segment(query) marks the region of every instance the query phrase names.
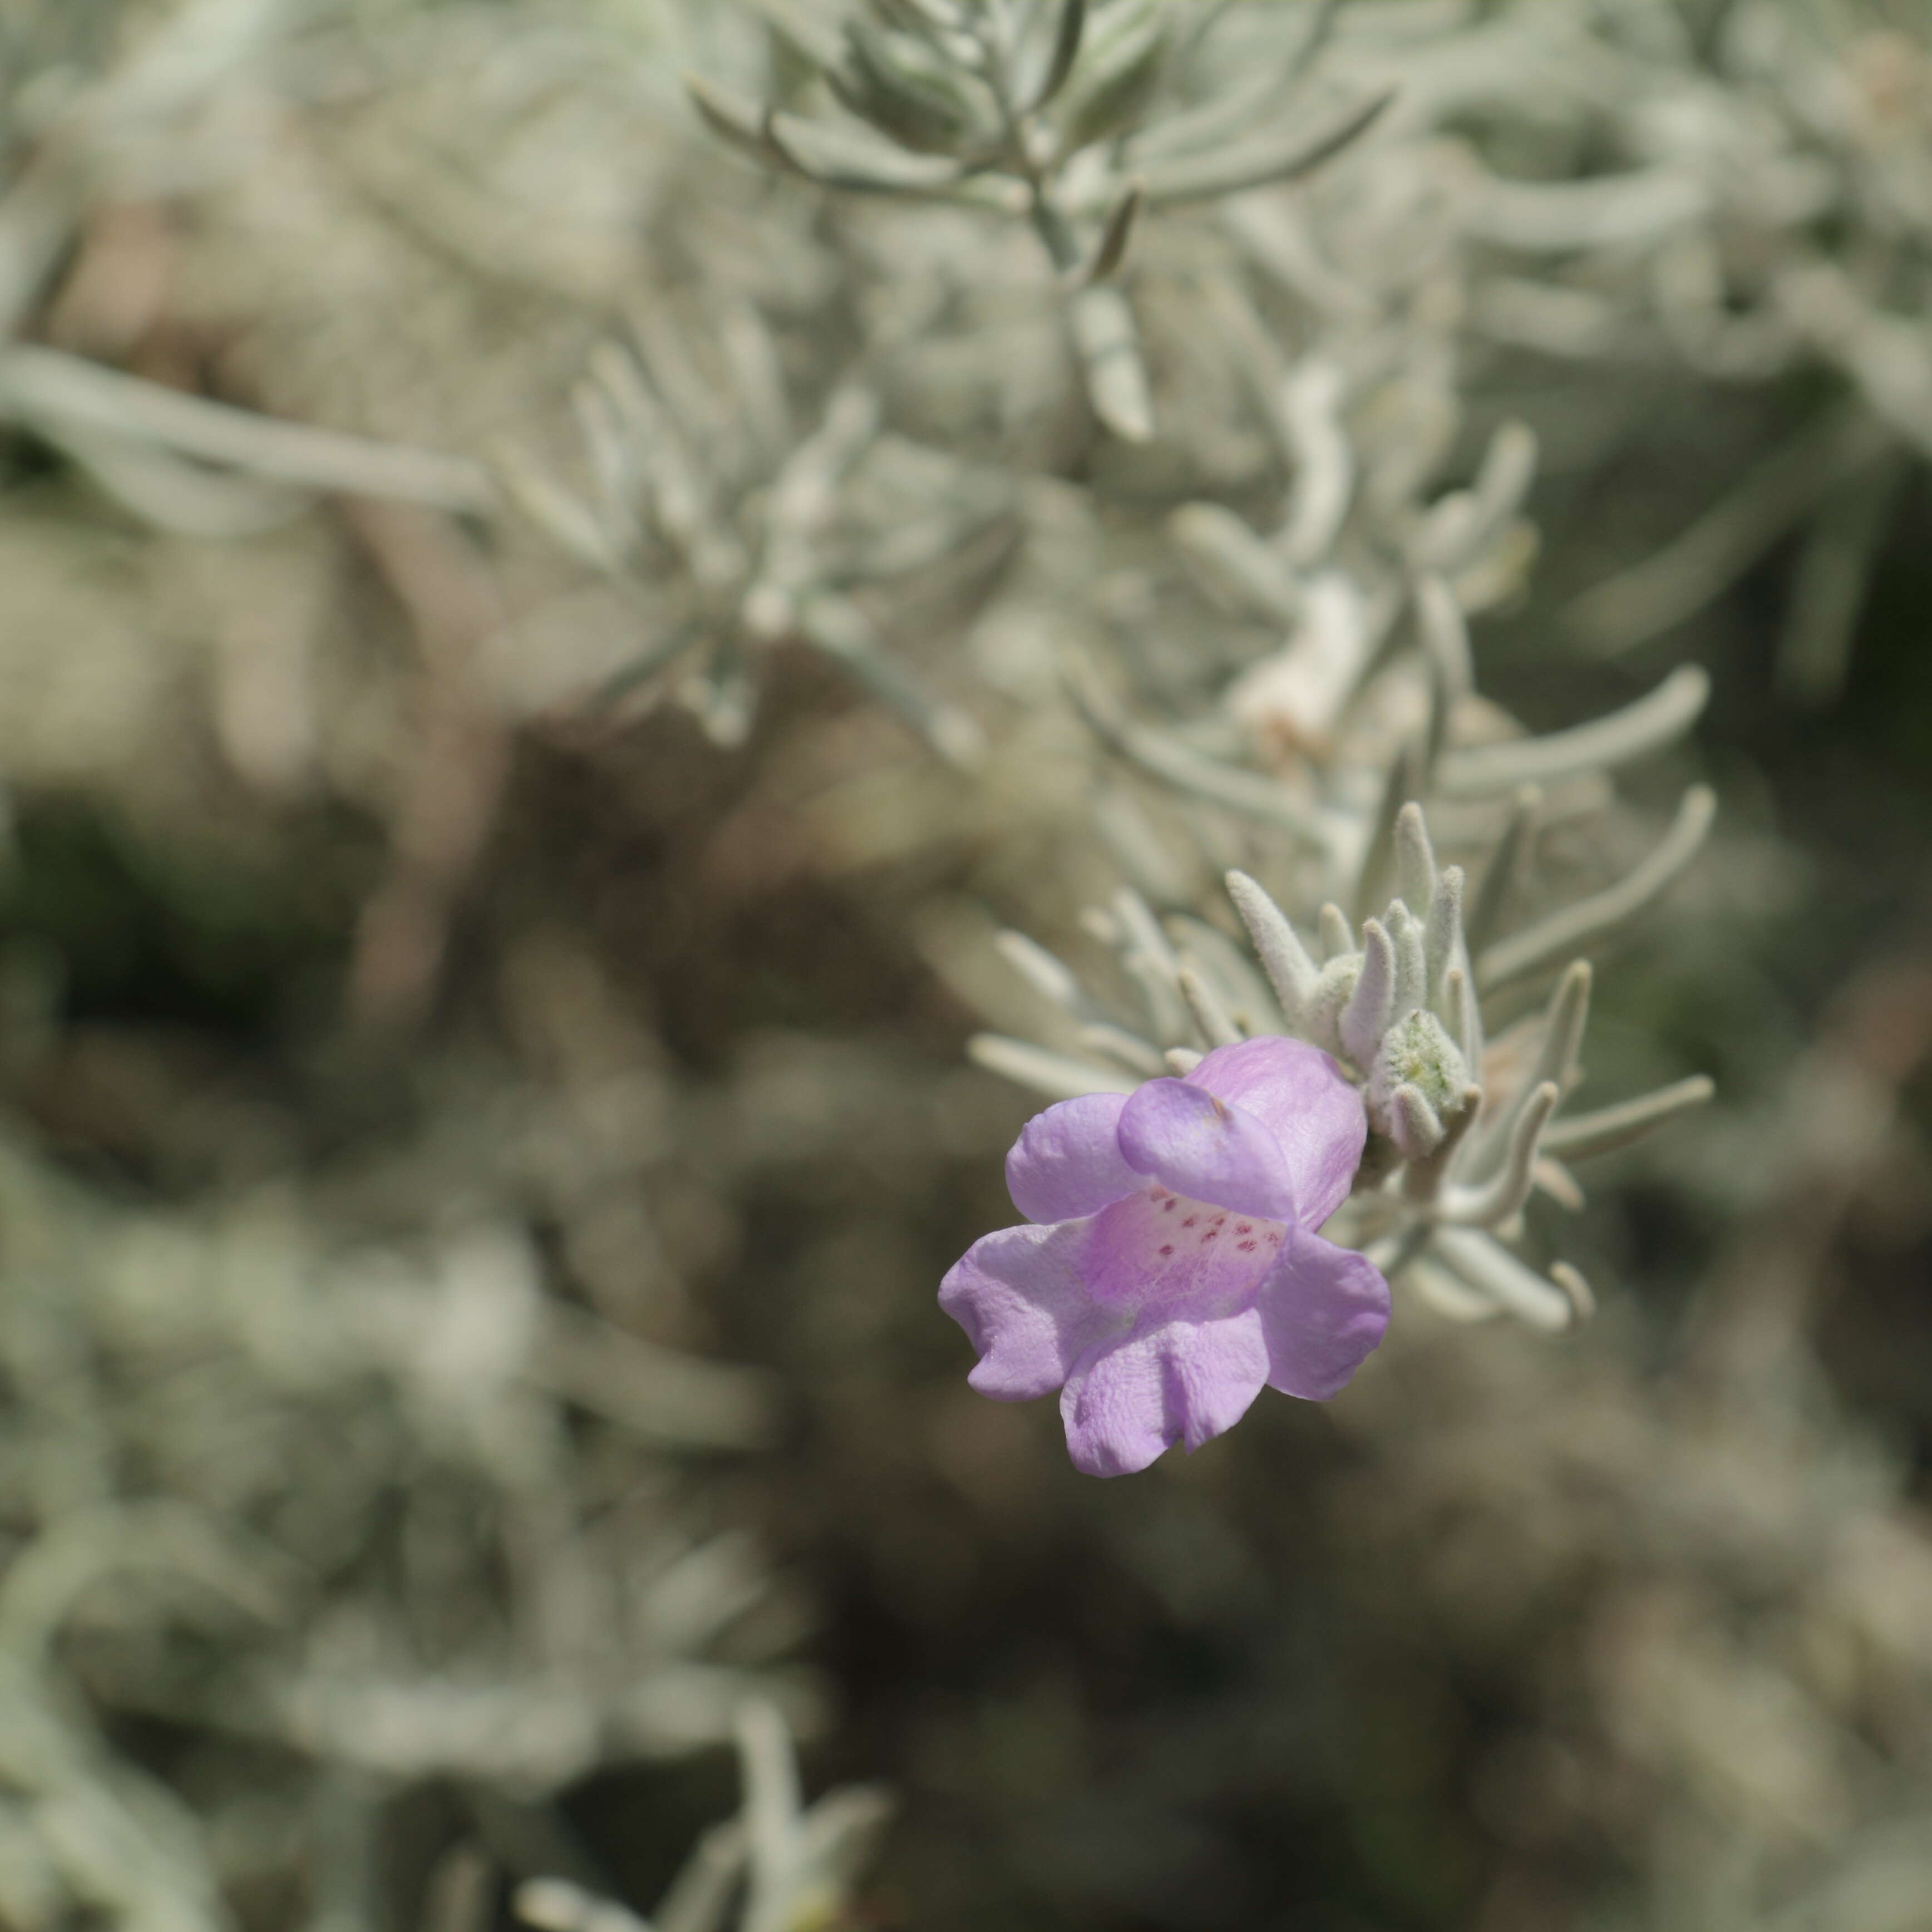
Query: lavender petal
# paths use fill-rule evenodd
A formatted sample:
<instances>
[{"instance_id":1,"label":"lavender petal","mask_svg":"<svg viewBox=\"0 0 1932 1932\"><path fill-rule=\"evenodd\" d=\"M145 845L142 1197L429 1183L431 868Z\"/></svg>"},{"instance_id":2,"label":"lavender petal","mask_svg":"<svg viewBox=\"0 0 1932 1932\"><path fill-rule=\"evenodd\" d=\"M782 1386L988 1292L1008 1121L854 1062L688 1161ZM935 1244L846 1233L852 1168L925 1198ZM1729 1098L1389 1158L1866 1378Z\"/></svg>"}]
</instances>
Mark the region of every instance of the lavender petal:
<instances>
[{"instance_id":1,"label":"lavender petal","mask_svg":"<svg viewBox=\"0 0 1932 1932\"><path fill-rule=\"evenodd\" d=\"M1216 1048L1186 1076L1187 1081L1256 1118L1270 1131L1282 1154L1303 1226L1318 1228L1347 1198L1366 1143L1368 1124L1360 1095L1328 1054L1303 1041L1264 1035Z\"/></svg>"},{"instance_id":2,"label":"lavender petal","mask_svg":"<svg viewBox=\"0 0 1932 1932\"><path fill-rule=\"evenodd\" d=\"M1339 1392L1382 1339L1390 1313L1388 1283L1366 1256L1330 1244L1303 1228L1291 1228L1274 1268L1258 1291L1256 1306L1263 1325L1269 1361L1268 1384L1284 1393L1312 1400L1327 1400Z\"/></svg>"},{"instance_id":3,"label":"lavender petal","mask_svg":"<svg viewBox=\"0 0 1932 1932\"><path fill-rule=\"evenodd\" d=\"M1103 1477L1133 1473L1145 1468L1178 1440L1192 1450L1234 1425L1251 1405L1269 1372L1269 1354L1262 1320L1255 1310L1207 1322L1169 1321L1100 1342L1075 1366L1063 1391L1060 1406L1071 1459L1084 1473Z\"/></svg>"},{"instance_id":4,"label":"lavender petal","mask_svg":"<svg viewBox=\"0 0 1932 1932\"><path fill-rule=\"evenodd\" d=\"M1119 1118L1118 1144L1128 1166L1182 1196L1243 1213L1286 1222L1297 1219L1295 1197L1287 1162L1274 1132L1255 1114L1223 1100L1190 1079L1166 1078L1147 1082L1129 1096Z\"/></svg>"},{"instance_id":5,"label":"lavender petal","mask_svg":"<svg viewBox=\"0 0 1932 1932\"><path fill-rule=\"evenodd\" d=\"M1141 1178L1128 1166L1119 1148L1117 1126L1127 1096L1117 1093L1100 1093L1067 1100L1047 1108L1027 1123L1006 1160L1008 1189L1017 1210L1030 1222L1050 1223L1089 1216L1142 1186Z\"/></svg>"},{"instance_id":6,"label":"lavender petal","mask_svg":"<svg viewBox=\"0 0 1932 1932\"><path fill-rule=\"evenodd\" d=\"M939 1291L940 1306L963 1328L981 1359L968 1377L970 1387L994 1400L1023 1401L1060 1388L1081 1356L1108 1324L1109 1317L1094 1307L1085 1292L1078 1268L1089 1237L1089 1223L1075 1221L1046 1226L1029 1225L1000 1230L980 1238L946 1274Z\"/></svg>"}]
</instances>

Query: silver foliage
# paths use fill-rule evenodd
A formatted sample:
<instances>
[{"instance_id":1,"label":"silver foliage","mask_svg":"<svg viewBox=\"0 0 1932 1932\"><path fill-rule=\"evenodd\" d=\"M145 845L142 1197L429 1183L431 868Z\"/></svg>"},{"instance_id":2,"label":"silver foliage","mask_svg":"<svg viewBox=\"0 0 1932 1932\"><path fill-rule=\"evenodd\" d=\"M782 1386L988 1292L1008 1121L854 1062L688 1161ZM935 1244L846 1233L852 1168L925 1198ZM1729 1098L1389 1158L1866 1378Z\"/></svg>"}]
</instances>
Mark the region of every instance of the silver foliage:
<instances>
[{"instance_id":1,"label":"silver foliage","mask_svg":"<svg viewBox=\"0 0 1932 1932\"><path fill-rule=\"evenodd\" d=\"M1362 1081L1372 1160L1336 1230L1400 1277L1418 1315L1339 1426L1376 1450L1362 1520L1444 1634L1494 1629L1501 1612L1456 1553L1473 1517L1526 1618L1576 1575L1616 1572L1586 1693L1643 1900L1606 1923L1907 1923L1925 1886L1910 1700L1923 1699L1924 1540L1901 1477L1735 1312L1720 1400L1660 1402L1606 1352L1520 1352L1505 1325L1445 1343L1427 1320L1502 1314L1553 1332L1590 1305L1541 1217L1577 1202L1573 1165L1633 1144L1709 1097L1668 1064L1601 1094L1582 1084L1594 977L1711 836L1711 794L1654 810L1656 765L1682 762L1709 688L1695 667L1610 673L1598 718L1563 683L1532 732L1485 694L1486 620L1536 596L1538 467L1588 474L1626 452L1632 374L1675 386L1692 422L1795 376L1823 399L1782 444L1748 448L1736 492L1546 626L1546 658L1633 653L1799 533L1780 677L1828 695L1898 494L1926 449L1923 32L1908 9L1736 4L1702 36L1664 0L1333 6L4 8L0 412L62 467L6 510L9 784L36 797L80 790L198 854L254 844L286 872L279 812L362 813L407 886L424 828L489 812L433 792L476 746L620 734L662 699L742 742L761 686L799 649L839 666L922 740L773 707L778 750L730 862L846 878L884 872L892 926L1010 1030L976 1048L986 1064L1046 1095L1129 1085L1250 1030L1294 1030ZM650 1922L769 1931L850 1910L854 1869L882 1814L874 1793L801 1803L774 1691L800 1726L818 1687L786 1668L806 1616L708 1477L767 1453L773 1391L761 1378L649 1340L612 1281L634 1282L663 1232L632 1156L647 1147L690 1213L735 1227L760 1166L820 1157L873 1191L819 1240L795 1298L845 1322L848 1284L895 1280L898 1160L940 1146L992 1172L1003 1117L977 1075L888 1108L867 1054L736 1062L724 1096L697 1095L600 1020L566 1054L578 1071L534 1102L527 1083L442 1095L447 1144L346 1187L301 1173L140 1209L58 1172L23 1132L9 1154L0 1912L11 1924L230 1923L230 1900L308 1870L314 1923L368 1923L383 1807L454 1777L524 1822L580 1776L736 1737L747 1796ZM221 400L118 365L125 344L61 333L68 268L131 196L191 209L175 301L223 351ZM419 662L352 586L336 521L345 497L432 512L434 560L488 554L494 602L458 649L428 625ZM1840 1168L1672 1145L1700 1190L1777 1222L1780 1197L1834 1199ZM922 1385L892 1453L996 1494L996 1456ZM173 1726L270 1779L178 1789L112 1740L117 1723ZM960 875L1036 938L1006 933L998 956L1036 1004L1018 1012L964 937L967 893L908 908L902 879ZM538 1877L517 1894L530 1923L635 1928L579 1878ZM1800 1084L1790 1110L1870 1150L1870 1095ZM449 1864L437 1932L483 1924L486 1879ZM310 1547L278 1512L313 1488L337 1540Z\"/></svg>"}]
</instances>

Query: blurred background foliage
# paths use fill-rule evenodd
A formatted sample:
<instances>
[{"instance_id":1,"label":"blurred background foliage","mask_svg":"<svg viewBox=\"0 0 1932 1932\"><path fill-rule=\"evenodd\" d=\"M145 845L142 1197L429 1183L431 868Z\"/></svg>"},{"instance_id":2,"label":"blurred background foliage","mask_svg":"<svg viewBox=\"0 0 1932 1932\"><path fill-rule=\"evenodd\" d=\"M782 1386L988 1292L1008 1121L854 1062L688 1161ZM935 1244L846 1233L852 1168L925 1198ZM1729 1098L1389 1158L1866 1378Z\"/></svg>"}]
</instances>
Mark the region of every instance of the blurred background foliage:
<instances>
[{"instance_id":1,"label":"blurred background foliage","mask_svg":"<svg viewBox=\"0 0 1932 1932\"><path fill-rule=\"evenodd\" d=\"M718 1925L1914 1932L1932 1925L1931 608L1932 40L1918 0L1349 0L1346 5L1098 5L1056 113L1100 140L1054 179L1065 233L950 167L970 117L884 142L828 93L844 8L653 0L0 0L0 1927L181 1931ZM1546 862L1564 885L1623 869L1656 841L1670 779L1708 776L1724 803L1705 856L1604 962L1588 1053L1592 1104L1708 1072L1716 1107L1592 1172L1567 1245L1597 1286L1598 1320L1560 1339L1402 1301L1387 1346L1330 1409L1271 1400L1200 1454L1107 1485L1068 1468L1052 1414L979 1401L933 1288L968 1241L1008 1217L999 1159L1033 1102L964 1051L980 1024L1052 1039L994 943L1017 927L1106 982L1110 955L1078 916L1120 886L1204 918L1222 867L1246 865L1306 914L1328 890L1290 827L1312 813L1360 857L1392 753L1432 703L1400 617L1416 572L1439 572L1469 617L1481 689L1448 728L1504 742L1628 704L1687 659L1712 679L1696 737L1552 821ZM1336 689L1256 677L1351 597ZM1310 498L1324 423L1367 482L1328 512ZM880 34L952 12L910 0L867 16ZM920 199L826 188L896 167ZM1217 154L1232 89L1257 146Z\"/></svg>"}]
</instances>

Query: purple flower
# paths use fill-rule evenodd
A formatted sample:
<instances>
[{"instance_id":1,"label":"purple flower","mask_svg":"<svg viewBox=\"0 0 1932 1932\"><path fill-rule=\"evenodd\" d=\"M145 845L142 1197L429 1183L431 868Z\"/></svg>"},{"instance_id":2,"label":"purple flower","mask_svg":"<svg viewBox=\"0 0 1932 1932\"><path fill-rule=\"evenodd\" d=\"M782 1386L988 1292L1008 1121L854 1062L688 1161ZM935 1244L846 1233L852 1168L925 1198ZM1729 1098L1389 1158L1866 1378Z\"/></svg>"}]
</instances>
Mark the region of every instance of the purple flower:
<instances>
[{"instance_id":1,"label":"purple flower","mask_svg":"<svg viewBox=\"0 0 1932 1932\"><path fill-rule=\"evenodd\" d=\"M970 1384L996 1400L1025 1400L1058 1390L1072 1460L1084 1472L1107 1477L1144 1469L1178 1439L1192 1449L1233 1426L1265 1384L1312 1400L1334 1396L1382 1337L1390 1311L1388 1284L1366 1258L1321 1239L1316 1232L1347 1196L1367 1136L1362 1098L1327 1054L1300 1041L1264 1036L1217 1048L1185 1078L1150 1080L1130 1095L1095 1094L1052 1106L1027 1124L1006 1163L1010 1193L1028 1222L982 1238L944 1278L939 1300L980 1354Z\"/></svg>"}]
</instances>

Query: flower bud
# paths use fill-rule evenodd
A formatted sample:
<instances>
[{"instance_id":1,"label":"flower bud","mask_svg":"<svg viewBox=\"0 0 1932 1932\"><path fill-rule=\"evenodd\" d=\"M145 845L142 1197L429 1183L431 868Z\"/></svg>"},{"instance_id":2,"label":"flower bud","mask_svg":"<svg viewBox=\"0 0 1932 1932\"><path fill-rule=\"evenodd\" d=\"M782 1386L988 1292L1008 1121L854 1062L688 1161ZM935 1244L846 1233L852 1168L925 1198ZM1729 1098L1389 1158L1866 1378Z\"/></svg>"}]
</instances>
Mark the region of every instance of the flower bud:
<instances>
[{"instance_id":1,"label":"flower bud","mask_svg":"<svg viewBox=\"0 0 1932 1932\"><path fill-rule=\"evenodd\" d=\"M1368 1080L1367 1099L1371 1118L1379 1132L1389 1132L1394 1097L1398 1088L1411 1085L1418 1090L1438 1118L1446 1120L1460 1110L1470 1076L1464 1057L1439 1020L1426 1009L1410 1012L1391 1026L1384 1036Z\"/></svg>"}]
</instances>

